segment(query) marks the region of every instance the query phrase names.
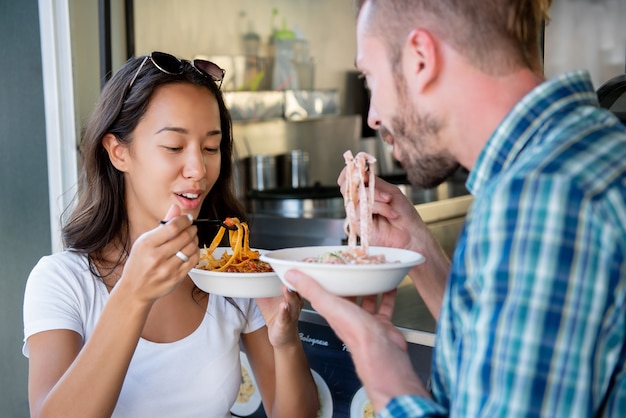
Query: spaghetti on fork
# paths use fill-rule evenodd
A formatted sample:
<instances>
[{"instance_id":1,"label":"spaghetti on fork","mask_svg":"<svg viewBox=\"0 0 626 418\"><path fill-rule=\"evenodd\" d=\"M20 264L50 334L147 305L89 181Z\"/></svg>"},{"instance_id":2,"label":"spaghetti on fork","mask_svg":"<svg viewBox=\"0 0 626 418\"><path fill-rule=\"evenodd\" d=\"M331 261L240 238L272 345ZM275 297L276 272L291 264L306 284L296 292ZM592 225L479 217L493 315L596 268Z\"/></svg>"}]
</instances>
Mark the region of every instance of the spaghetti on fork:
<instances>
[{"instance_id":1,"label":"spaghetti on fork","mask_svg":"<svg viewBox=\"0 0 626 418\"><path fill-rule=\"evenodd\" d=\"M226 228L221 226L208 248L205 246L200 253L200 261L196 268L218 272L255 273L274 271L268 263L259 260L260 253L256 250L252 250L249 245L249 228L246 222L241 222L237 217L232 218L226 218L224 222L227 226L235 226L237 230L228 230L228 239L232 254L225 250L220 257L215 258L213 254L218 247L223 238Z\"/></svg>"}]
</instances>

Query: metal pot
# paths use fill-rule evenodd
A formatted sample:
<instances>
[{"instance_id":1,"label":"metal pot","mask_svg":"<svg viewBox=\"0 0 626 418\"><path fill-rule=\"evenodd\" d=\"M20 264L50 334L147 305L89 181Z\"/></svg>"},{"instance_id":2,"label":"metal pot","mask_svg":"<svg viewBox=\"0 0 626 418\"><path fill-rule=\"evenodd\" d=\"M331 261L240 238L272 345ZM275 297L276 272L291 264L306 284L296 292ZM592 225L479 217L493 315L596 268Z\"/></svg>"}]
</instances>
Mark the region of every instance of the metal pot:
<instances>
[{"instance_id":1,"label":"metal pot","mask_svg":"<svg viewBox=\"0 0 626 418\"><path fill-rule=\"evenodd\" d=\"M301 188L310 186L310 173L309 156L308 152L300 150L293 150L287 153L277 156L279 187L288 188Z\"/></svg>"},{"instance_id":2,"label":"metal pot","mask_svg":"<svg viewBox=\"0 0 626 418\"><path fill-rule=\"evenodd\" d=\"M263 154L251 156L249 161L250 179L249 189L254 190L266 190L275 188L277 185L276 172L276 161L274 156Z\"/></svg>"},{"instance_id":3,"label":"metal pot","mask_svg":"<svg viewBox=\"0 0 626 418\"><path fill-rule=\"evenodd\" d=\"M297 188L281 188L270 190L251 190L248 195L249 209L251 213L258 214L273 215L292 218L345 218L344 202L338 186L326 186L314 185L316 186Z\"/></svg>"}]
</instances>

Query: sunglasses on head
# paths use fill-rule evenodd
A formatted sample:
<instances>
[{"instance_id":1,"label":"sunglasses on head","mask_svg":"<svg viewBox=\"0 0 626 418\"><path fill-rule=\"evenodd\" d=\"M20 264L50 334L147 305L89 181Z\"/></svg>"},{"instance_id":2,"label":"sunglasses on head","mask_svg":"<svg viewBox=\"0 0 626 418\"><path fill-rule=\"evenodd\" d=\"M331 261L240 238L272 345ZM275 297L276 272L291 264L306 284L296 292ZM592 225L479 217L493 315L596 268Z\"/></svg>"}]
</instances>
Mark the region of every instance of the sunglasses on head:
<instances>
[{"instance_id":1,"label":"sunglasses on head","mask_svg":"<svg viewBox=\"0 0 626 418\"><path fill-rule=\"evenodd\" d=\"M131 81L127 90L130 90L137 78L146 62L151 61L155 67L164 73L172 75L178 75L183 74L184 62L188 63L196 70L205 77L209 77L218 84L218 88L220 88L224 77L225 71L213 62L205 60L197 59L190 61L182 61L171 54L155 51L145 57Z\"/></svg>"}]
</instances>

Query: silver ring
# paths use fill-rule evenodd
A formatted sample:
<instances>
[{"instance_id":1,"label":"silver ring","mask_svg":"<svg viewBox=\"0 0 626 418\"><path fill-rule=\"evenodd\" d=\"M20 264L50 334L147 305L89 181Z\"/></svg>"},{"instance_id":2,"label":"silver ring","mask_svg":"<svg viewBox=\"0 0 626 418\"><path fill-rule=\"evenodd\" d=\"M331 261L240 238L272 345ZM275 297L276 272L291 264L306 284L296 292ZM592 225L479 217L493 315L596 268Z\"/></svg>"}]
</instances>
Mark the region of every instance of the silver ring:
<instances>
[{"instance_id":1,"label":"silver ring","mask_svg":"<svg viewBox=\"0 0 626 418\"><path fill-rule=\"evenodd\" d=\"M182 251L178 251L175 255L177 257L181 260L183 261L183 263L188 261L189 259Z\"/></svg>"}]
</instances>

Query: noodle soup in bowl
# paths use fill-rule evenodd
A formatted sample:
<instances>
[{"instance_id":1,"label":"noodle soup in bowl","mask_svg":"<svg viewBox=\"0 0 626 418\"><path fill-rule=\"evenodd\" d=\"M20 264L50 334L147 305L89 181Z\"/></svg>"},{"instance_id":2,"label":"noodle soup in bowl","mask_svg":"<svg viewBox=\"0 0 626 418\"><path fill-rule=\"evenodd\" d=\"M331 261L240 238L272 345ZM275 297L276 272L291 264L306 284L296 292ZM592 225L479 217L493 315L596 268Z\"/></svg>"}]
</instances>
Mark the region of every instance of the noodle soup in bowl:
<instances>
[{"instance_id":1,"label":"noodle soup in bowl","mask_svg":"<svg viewBox=\"0 0 626 418\"><path fill-rule=\"evenodd\" d=\"M424 262L424 256L416 252L403 249L384 247L369 247L367 254L371 258L384 257L384 262L376 264L359 264L358 261L347 264L334 264L305 260L314 259L328 260L334 258L334 255L349 252L348 246L311 246L282 249L263 253L259 259L270 264L282 282L289 287L284 278L286 272L291 269L296 269L310 276L323 286L326 290L339 296L361 296L382 293L396 288L408 273L411 268Z\"/></svg>"}]
</instances>

